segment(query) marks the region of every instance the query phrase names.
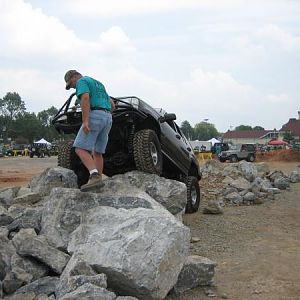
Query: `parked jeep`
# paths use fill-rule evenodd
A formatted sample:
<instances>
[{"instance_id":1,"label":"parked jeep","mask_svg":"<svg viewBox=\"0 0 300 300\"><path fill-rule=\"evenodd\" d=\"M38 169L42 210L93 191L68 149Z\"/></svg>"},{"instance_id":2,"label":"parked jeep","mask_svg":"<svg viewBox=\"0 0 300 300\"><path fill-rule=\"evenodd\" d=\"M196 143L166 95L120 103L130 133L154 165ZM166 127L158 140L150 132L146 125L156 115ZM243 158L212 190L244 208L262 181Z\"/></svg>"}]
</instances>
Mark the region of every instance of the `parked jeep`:
<instances>
[{"instance_id":1,"label":"parked jeep","mask_svg":"<svg viewBox=\"0 0 300 300\"><path fill-rule=\"evenodd\" d=\"M255 152L255 145L253 144L240 144L236 145L231 145L228 151L223 151L219 154L219 158L220 162L224 162L228 160L231 162L237 162L241 160L246 160L250 162L254 162L256 157Z\"/></svg>"},{"instance_id":2,"label":"parked jeep","mask_svg":"<svg viewBox=\"0 0 300 300\"><path fill-rule=\"evenodd\" d=\"M50 151L50 149L46 146L48 145L36 144L35 143L30 146L30 158L34 158L32 157L37 156L39 158L43 158L47 155L49 157L51 156Z\"/></svg>"},{"instance_id":3,"label":"parked jeep","mask_svg":"<svg viewBox=\"0 0 300 300\"><path fill-rule=\"evenodd\" d=\"M187 185L187 195L188 201L186 209L187 214L197 211L200 203L200 192L199 181L201 178L198 162L188 141L175 122L176 118L175 114L166 113L162 109L156 110L139 98L133 96L129 97L111 98L115 101L116 109L112 114L113 120L113 125L109 135L109 140L104 158L104 174L111 176L133 170L139 170L145 172L152 173L183 182ZM54 118L52 122L56 129L61 133L70 134L76 134L82 123L80 107L71 107L72 98L76 94L72 94ZM74 170L78 177L78 185L80 186L88 181L89 175L88 171L83 165L72 147L74 141L70 141L60 146L58 157L58 164L63 167Z\"/></svg>"}]
</instances>

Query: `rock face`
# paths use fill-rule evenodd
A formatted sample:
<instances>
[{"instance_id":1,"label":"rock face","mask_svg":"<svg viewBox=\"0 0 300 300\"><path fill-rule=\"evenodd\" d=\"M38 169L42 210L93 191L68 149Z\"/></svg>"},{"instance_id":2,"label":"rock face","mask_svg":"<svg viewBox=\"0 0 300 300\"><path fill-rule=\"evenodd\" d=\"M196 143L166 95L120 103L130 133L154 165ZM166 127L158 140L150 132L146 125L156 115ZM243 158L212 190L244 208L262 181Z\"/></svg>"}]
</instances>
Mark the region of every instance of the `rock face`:
<instances>
[{"instance_id":1,"label":"rock face","mask_svg":"<svg viewBox=\"0 0 300 300\"><path fill-rule=\"evenodd\" d=\"M35 193L39 193L42 197L50 194L52 188L57 187L73 188L77 188L77 177L75 173L71 170L59 167L49 168L45 170L42 174L35 177L31 180L30 185L31 190Z\"/></svg>"},{"instance_id":2,"label":"rock face","mask_svg":"<svg viewBox=\"0 0 300 300\"><path fill-rule=\"evenodd\" d=\"M241 172L242 176L250 182L254 181L258 174L257 168L256 168L255 164L242 160L243 161L239 162L239 169Z\"/></svg>"},{"instance_id":3,"label":"rock face","mask_svg":"<svg viewBox=\"0 0 300 300\"><path fill-rule=\"evenodd\" d=\"M177 181L164 178L154 174L150 174L137 171L134 171L123 174L117 175L111 178L104 180L105 186L98 191L102 194L110 194L110 195L114 192L126 194L130 193L130 189L133 187L145 192L151 197L163 206L174 215L184 211L185 207L187 203L187 190L185 184ZM93 189L97 192L97 188Z\"/></svg>"},{"instance_id":4,"label":"rock face","mask_svg":"<svg viewBox=\"0 0 300 300\"><path fill-rule=\"evenodd\" d=\"M120 186L120 192L111 191L109 194L104 191L100 194L92 193L84 193L77 189L72 189L56 188L52 190L49 200L45 205L42 217L42 228L41 233L45 235L49 243L56 248L66 250L71 233L79 226L82 213L92 208L100 206L109 206L117 208L125 208L130 209L142 207L152 209L164 210L164 208L145 193L133 187L128 190L128 186L126 195L122 191L122 186Z\"/></svg>"},{"instance_id":5,"label":"rock face","mask_svg":"<svg viewBox=\"0 0 300 300\"><path fill-rule=\"evenodd\" d=\"M206 286L211 284L214 275L216 263L204 257L198 256L193 255L188 257L179 275L178 280L174 288L175 293L180 293L193 288L200 286Z\"/></svg>"},{"instance_id":6,"label":"rock face","mask_svg":"<svg viewBox=\"0 0 300 300\"><path fill-rule=\"evenodd\" d=\"M83 214L81 224L73 234L67 250L88 263L99 273L105 273L108 278L108 285L120 294L135 296L142 299L163 299L174 285L188 252L190 236L188 228L179 223L171 214L167 215L155 210L142 208L130 210L107 207L98 207Z\"/></svg>"}]
</instances>

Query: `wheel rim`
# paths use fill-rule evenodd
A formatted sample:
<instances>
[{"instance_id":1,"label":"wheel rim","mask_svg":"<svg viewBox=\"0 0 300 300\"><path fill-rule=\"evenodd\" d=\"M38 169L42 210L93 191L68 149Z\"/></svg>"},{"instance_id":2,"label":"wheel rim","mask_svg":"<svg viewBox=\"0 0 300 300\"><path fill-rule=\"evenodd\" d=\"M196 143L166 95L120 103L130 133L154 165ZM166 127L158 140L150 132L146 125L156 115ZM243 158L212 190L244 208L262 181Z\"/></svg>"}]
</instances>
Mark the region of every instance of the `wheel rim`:
<instances>
[{"instance_id":1,"label":"wheel rim","mask_svg":"<svg viewBox=\"0 0 300 300\"><path fill-rule=\"evenodd\" d=\"M155 144L151 142L150 145L150 152L152 159L153 162L155 166L157 165L158 161L158 152L156 147Z\"/></svg>"},{"instance_id":2,"label":"wheel rim","mask_svg":"<svg viewBox=\"0 0 300 300\"><path fill-rule=\"evenodd\" d=\"M197 196L197 191L195 186L191 187L191 201L194 206L196 204L198 195Z\"/></svg>"}]
</instances>

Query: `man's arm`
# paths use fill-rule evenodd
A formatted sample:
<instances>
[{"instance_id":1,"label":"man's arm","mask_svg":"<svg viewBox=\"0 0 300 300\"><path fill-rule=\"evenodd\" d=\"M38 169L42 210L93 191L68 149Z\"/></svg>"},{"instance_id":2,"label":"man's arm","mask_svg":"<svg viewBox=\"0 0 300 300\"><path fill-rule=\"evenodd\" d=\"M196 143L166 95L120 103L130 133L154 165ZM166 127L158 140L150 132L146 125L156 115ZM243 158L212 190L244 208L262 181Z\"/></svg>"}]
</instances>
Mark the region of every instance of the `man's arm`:
<instances>
[{"instance_id":1,"label":"man's arm","mask_svg":"<svg viewBox=\"0 0 300 300\"><path fill-rule=\"evenodd\" d=\"M89 118L90 106L89 97L89 93L85 93L81 95L81 105L82 115L83 129L86 134L89 133L90 129L89 128Z\"/></svg>"},{"instance_id":2,"label":"man's arm","mask_svg":"<svg viewBox=\"0 0 300 300\"><path fill-rule=\"evenodd\" d=\"M115 109L115 104L112 98L110 98L111 107L111 111L112 113Z\"/></svg>"}]
</instances>

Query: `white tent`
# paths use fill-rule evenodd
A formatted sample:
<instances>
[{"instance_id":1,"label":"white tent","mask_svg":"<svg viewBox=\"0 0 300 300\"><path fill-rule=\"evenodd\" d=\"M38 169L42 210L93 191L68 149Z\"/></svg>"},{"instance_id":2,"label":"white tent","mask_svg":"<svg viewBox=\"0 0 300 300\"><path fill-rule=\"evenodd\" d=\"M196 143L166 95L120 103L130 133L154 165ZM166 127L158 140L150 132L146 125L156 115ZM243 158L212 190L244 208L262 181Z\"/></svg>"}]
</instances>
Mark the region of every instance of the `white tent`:
<instances>
[{"instance_id":1,"label":"white tent","mask_svg":"<svg viewBox=\"0 0 300 300\"><path fill-rule=\"evenodd\" d=\"M212 144L213 147L215 143L219 143L222 142L216 139L217 138L213 138L209 140L206 142L211 142Z\"/></svg>"},{"instance_id":2,"label":"white tent","mask_svg":"<svg viewBox=\"0 0 300 300\"><path fill-rule=\"evenodd\" d=\"M51 143L47 141L43 138L38 141L34 142L36 144L40 144L51 145Z\"/></svg>"}]
</instances>

